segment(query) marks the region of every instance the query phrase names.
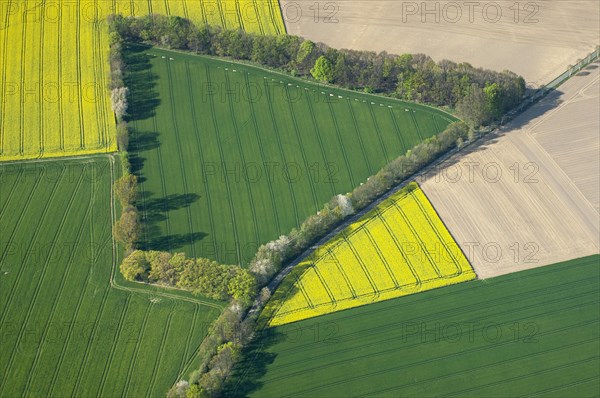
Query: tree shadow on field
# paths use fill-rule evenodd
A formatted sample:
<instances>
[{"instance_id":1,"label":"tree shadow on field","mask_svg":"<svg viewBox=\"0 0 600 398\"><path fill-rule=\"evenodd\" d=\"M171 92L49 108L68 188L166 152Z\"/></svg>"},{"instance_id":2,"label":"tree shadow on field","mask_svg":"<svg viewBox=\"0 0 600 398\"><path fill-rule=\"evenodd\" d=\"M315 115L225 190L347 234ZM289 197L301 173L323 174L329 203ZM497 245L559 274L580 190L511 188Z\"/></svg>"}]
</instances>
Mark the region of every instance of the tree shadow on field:
<instances>
[{"instance_id":1,"label":"tree shadow on field","mask_svg":"<svg viewBox=\"0 0 600 398\"><path fill-rule=\"evenodd\" d=\"M123 60L125 65L124 82L129 89L128 102L128 115L126 119L129 124L128 160L131 166L131 172L138 177L138 182L143 183L148 180L143 171L145 159L144 153L160 147L160 133L156 131L142 131L134 127L134 122L148 119L155 116L157 108L161 102L156 88L159 76L152 71L151 57L148 53L149 47L138 45L124 45ZM194 193L176 194L170 194L161 198L154 198L152 192L144 191L142 186L141 198L137 201L137 207L142 217L143 241L138 243L141 249L148 250L173 251L188 245L194 245L196 241L203 239L207 234L203 232L192 232L180 234L165 235L159 224L167 220L169 212L184 208L199 200L200 196Z\"/></svg>"},{"instance_id":2,"label":"tree shadow on field","mask_svg":"<svg viewBox=\"0 0 600 398\"><path fill-rule=\"evenodd\" d=\"M152 66L150 60L150 56L146 54L148 48L140 46L134 46L130 45L125 47L123 54L123 60L125 65L124 82L129 89L128 102L128 113L127 122L146 119L155 115L156 109L160 103L159 95L155 89L157 84L158 76L151 71Z\"/></svg>"},{"instance_id":3,"label":"tree shadow on field","mask_svg":"<svg viewBox=\"0 0 600 398\"><path fill-rule=\"evenodd\" d=\"M152 198L152 192L145 191L142 194L137 206L139 211L142 215L142 224L144 241L139 244L140 248L144 250L149 250L170 251L182 248L187 245L192 245L199 240L205 238L208 234L201 232L193 232L182 234L163 235L159 224L167 220L168 212L188 207L193 203L199 200L200 196L194 193L178 194L171 194L161 198Z\"/></svg>"},{"instance_id":4,"label":"tree shadow on field","mask_svg":"<svg viewBox=\"0 0 600 398\"><path fill-rule=\"evenodd\" d=\"M276 311L283 300L300 292L295 282L301 275L306 267L299 266L299 269L294 269L281 283L265 307L257 322L257 329L254 340L245 347L242 353L242 358L236 365L231 376L226 379L223 396L230 397L246 397L261 389L264 384L262 380L268 372L268 368L274 361L278 355L277 350L282 348L286 351L302 349L305 344L314 344L314 338L301 340L303 330L313 330L314 325L305 326L295 323L274 327L268 327L267 322ZM314 336L310 333L303 333L307 336Z\"/></svg>"},{"instance_id":5,"label":"tree shadow on field","mask_svg":"<svg viewBox=\"0 0 600 398\"><path fill-rule=\"evenodd\" d=\"M261 380L267 372L268 365L272 364L277 356L275 352L268 352L268 348L286 339L285 334L281 332L276 328L267 328L256 332L256 339L246 347L242 353L242 358L236 365L231 376L226 379L223 392L223 396L230 397L248 397L251 393L260 389L264 384Z\"/></svg>"},{"instance_id":6,"label":"tree shadow on field","mask_svg":"<svg viewBox=\"0 0 600 398\"><path fill-rule=\"evenodd\" d=\"M130 165L131 173L137 176L140 183L146 181L146 177L143 175L142 171L146 158L140 155L142 152L151 150L159 147L160 143L158 140L159 133L155 132L141 132L135 128L129 127L129 133L128 158Z\"/></svg>"},{"instance_id":7,"label":"tree shadow on field","mask_svg":"<svg viewBox=\"0 0 600 398\"><path fill-rule=\"evenodd\" d=\"M136 45L124 45L122 56L124 64L124 83L129 89L128 98L128 114L126 118L129 130L128 157L131 167L131 172L138 177L138 182L144 182L146 178L142 175L143 163L145 158L141 156L142 152L158 148L160 145L158 132L141 131L134 127L134 121L147 119L154 116L157 108L160 104L159 94L156 90L157 82L159 77L151 71L152 66L150 60L150 56L146 54L148 47Z\"/></svg>"},{"instance_id":8,"label":"tree shadow on field","mask_svg":"<svg viewBox=\"0 0 600 398\"><path fill-rule=\"evenodd\" d=\"M190 233L165 235L167 236L160 235L153 238L148 238L138 246L143 250L172 251L180 249L188 245L192 245L196 242L208 236L208 234L203 232L192 232Z\"/></svg>"},{"instance_id":9,"label":"tree shadow on field","mask_svg":"<svg viewBox=\"0 0 600 398\"><path fill-rule=\"evenodd\" d=\"M177 210L189 206L200 199L200 195L193 193L189 193L185 194L170 194L163 198L146 199L143 205L138 208L147 213L164 212L168 212L172 210Z\"/></svg>"}]
</instances>

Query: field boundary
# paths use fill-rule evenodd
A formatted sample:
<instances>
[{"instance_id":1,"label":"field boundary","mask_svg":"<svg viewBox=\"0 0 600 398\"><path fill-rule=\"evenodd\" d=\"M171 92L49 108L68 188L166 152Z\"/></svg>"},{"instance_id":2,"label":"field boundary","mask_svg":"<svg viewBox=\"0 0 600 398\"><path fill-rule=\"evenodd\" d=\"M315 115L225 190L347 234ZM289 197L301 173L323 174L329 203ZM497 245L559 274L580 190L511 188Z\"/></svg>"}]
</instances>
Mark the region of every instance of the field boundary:
<instances>
[{"instance_id":1,"label":"field boundary","mask_svg":"<svg viewBox=\"0 0 600 398\"><path fill-rule=\"evenodd\" d=\"M261 319L265 327L281 326L325 314L413 294L443 286L457 284L477 277L466 257L452 252L449 246L456 244L451 234L446 233L444 224L434 221L433 217L439 217L434 208L420 202L428 200L415 186L415 190L401 192L378 207L328 241L320 253L314 252L300 264L295 283L283 284L273 294L272 305L265 309L265 314ZM373 256L379 256L381 263L376 266L380 273L387 273L388 277L380 280L374 277L373 271L369 270L364 261ZM386 236L381 238L394 254L383 254L371 234L377 230ZM320 303L311 307L300 300L298 293L305 297L312 294L320 299ZM405 215L404 205L416 212L418 219L412 220ZM440 262L432 257L430 242L436 247L436 253L445 259ZM420 254L423 267L415 266L413 255ZM297 292L302 289L297 278L306 278L303 286L310 286L307 291ZM412 249L407 249L401 242L413 242L416 246ZM391 258L403 259L401 265L396 266ZM337 290L327 284L337 280ZM400 229L395 229L390 226L397 223L401 225ZM324 292L330 300L322 300ZM307 273L312 270L318 279ZM318 307L324 311L311 311ZM317 286L323 286L325 291Z\"/></svg>"},{"instance_id":2,"label":"field boundary","mask_svg":"<svg viewBox=\"0 0 600 398\"><path fill-rule=\"evenodd\" d=\"M488 135L497 133L500 127L492 127L491 129L478 132L477 137L471 142L461 148L453 148L424 167L410 175L377 198L363 209L351 216L343 220L334 228L327 233L321 238L294 258L273 277L266 287L273 294L277 288L289 273L299 264L317 249L326 243L350 225L358 220L394 194L409 184L412 180L416 180L420 176L425 176L437 167L456 155L460 153L464 153L466 149L475 147L484 142ZM525 100L517 107L503 118L500 126L505 124L527 109L540 99L546 96L552 90L540 90L534 101L531 97ZM254 315L261 310L259 302L256 299L246 316ZM587 65L600 57L600 49L598 49L586 58ZM449 115L454 118L451 114L441 109L437 109L441 112ZM442 222L451 235L454 240L454 237L442 219ZM477 279L479 277L473 268ZM369 96L374 94L365 93ZM461 247L462 254L464 254Z\"/></svg>"},{"instance_id":3,"label":"field boundary","mask_svg":"<svg viewBox=\"0 0 600 398\"><path fill-rule=\"evenodd\" d=\"M158 285L152 285L141 282L132 282L140 285L140 288L130 287L120 285L115 276L118 265L118 244L112 236L113 263L110 281L110 287L120 290L131 292L141 293L159 296L175 300L181 300L222 310L226 307L226 304L220 305L216 303L190 297L180 296L185 293L179 289L171 287ZM5 165L14 164L24 165L33 163L56 162L57 160L80 161L99 159L104 158L109 160L110 171L111 175L111 214L112 224L116 223L116 198L114 192L114 184L116 177L114 168L115 164L115 154L94 154L92 155L87 155L56 158L43 158L19 161L1 162L0 167ZM175 291L173 294L165 292L144 289L143 286Z\"/></svg>"},{"instance_id":4,"label":"field boundary","mask_svg":"<svg viewBox=\"0 0 600 398\"><path fill-rule=\"evenodd\" d=\"M174 294L158 291L150 291L141 287L137 288L124 286L119 284L115 276L116 274L118 254L118 246L113 236L112 240L113 264L111 271L110 286L119 290L135 293L141 293L163 297L174 300L180 300L185 301L199 305L204 305L221 310L225 308L227 304L220 305L216 303L194 298L181 296L185 293L176 288L166 286L152 285L141 282L131 282L144 286L174 291ZM117 221L116 210L114 188L115 177L114 164L115 160L113 155L106 155L109 159L110 163L111 179L111 211L112 225Z\"/></svg>"},{"instance_id":5,"label":"field boundary","mask_svg":"<svg viewBox=\"0 0 600 398\"><path fill-rule=\"evenodd\" d=\"M335 335L335 343L341 343L341 347L325 348L314 351L316 340L306 339L286 345L274 351L278 354L295 353L277 367L278 372L269 374L268 370L260 379L261 384L267 385L271 382L304 375L308 372L322 371L328 367L338 367L343 365L347 359L337 360L340 354L353 352L360 341L368 340L367 346L359 345L368 357L376 358L383 354L381 344L389 340L389 332L395 329L400 330L401 324L436 321L445 316L468 316L463 321L478 320L480 316L476 309L495 307L498 315L507 316L499 323L503 328L530 319L522 310L542 308L541 316L553 314L566 314L578 306L572 300L585 300L582 304L588 308L596 302L587 299L598 289L593 289L595 280L579 271L577 277L557 286L559 291L545 287L526 288L522 291L512 293L508 290L508 296L490 294L486 296L484 302L475 304L469 300L460 301L457 306L446 306L442 309L437 309L435 303L444 303L452 297L459 297L467 291L472 291L468 297L476 297L472 289L485 291L491 287L482 280L473 285L416 298L408 304L410 306L431 303L426 313L412 312L408 318L389 318L393 321L382 325L370 325L365 328L351 329L343 328L344 333ZM399 366L389 366L381 371L366 372L373 375L394 372L434 361L450 359L467 352L485 352L488 348L505 346L515 344L515 340L508 337L493 344L481 344L474 347L467 346L458 353L449 352L438 358L415 358ZM528 270L528 274L507 275L498 280L497 287L523 280L536 280L541 276L564 272L570 266L563 265L546 269ZM551 336L583 326L598 325L598 318L590 319L589 315L584 319L573 319L567 324L543 329L536 337ZM371 311L357 311L330 318L329 322L347 322L360 323L361 319L373 315ZM324 388L330 385L330 380L323 378L320 383L301 385L306 391L290 390L278 396L293 396ZM381 305L373 310L379 314L398 312L404 306L397 302L392 305ZM592 262L598 262L598 255L582 258L582 264L573 264L576 269L590 268ZM510 303L518 303L525 298L532 301L519 308L520 313L511 319L512 310ZM245 379L247 373L242 366L239 370L239 377L231 388L236 391ZM255 352L259 359L260 352L264 352L269 343L261 342L247 359L252 362ZM560 303L565 301L564 293L574 290L575 294L566 297L569 301L559 308L547 309L549 303ZM418 348L422 343L417 339L401 346L402 350ZM333 381L333 385L339 385L350 380L349 376L341 373ZM305 330L311 335L315 322L310 322L292 330ZM575 344L584 344L593 341L589 336L580 336L575 343L571 342L570 347ZM559 345L541 349L540 353L563 349ZM465 373L460 371L444 372L448 377ZM584 293L573 289L578 286L587 287ZM311 350L309 356L297 355L307 349ZM540 294L546 298L539 302L534 300ZM401 389L405 382L388 390ZM375 352L366 350L367 347L379 348ZM529 357L536 353L526 353L523 357ZM361 359L364 355L356 355L354 359ZM301 366L307 362L316 366ZM508 298L508 303L503 303L503 297ZM418 383L431 382L431 378ZM384 319L386 315L380 315L379 319Z\"/></svg>"},{"instance_id":6,"label":"field boundary","mask_svg":"<svg viewBox=\"0 0 600 398\"><path fill-rule=\"evenodd\" d=\"M439 113L441 117L450 122L459 121L458 117L445 108L433 106L421 103L407 101L379 94L375 94L346 88L330 84L327 84L306 78L297 77L275 69L272 69L247 61L233 59L225 56L215 56L203 54L196 54L189 51L174 49L167 49L162 47L158 47L141 43L127 42L123 44L162 51L176 53L187 56L199 57L230 64L231 65L238 65L280 76L294 82L316 86L321 90L325 89L343 92L360 96L364 96L383 101L389 101L398 104L403 104L404 107L413 110L419 110L419 108L428 109L434 113Z\"/></svg>"}]
</instances>

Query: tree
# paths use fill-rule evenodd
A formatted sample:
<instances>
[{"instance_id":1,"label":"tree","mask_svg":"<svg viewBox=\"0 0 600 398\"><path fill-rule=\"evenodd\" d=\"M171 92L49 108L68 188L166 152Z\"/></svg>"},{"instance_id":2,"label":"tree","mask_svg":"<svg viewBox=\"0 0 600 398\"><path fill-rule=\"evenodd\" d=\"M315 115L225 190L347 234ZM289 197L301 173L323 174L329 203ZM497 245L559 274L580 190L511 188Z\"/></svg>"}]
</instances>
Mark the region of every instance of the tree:
<instances>
[{"instance_id":1,"label":"tree","mask_svg":"<svg viewBox=\"0 0 600 398\"><path fill-rule=\"evenodd\" d=\"M216 372L222 376L223 378L227 377L230 373L234 364L236 363L240 356L240 349L238 345L230 341L221 345L217 349L217 354L212 360L209 366L211 370Z\"/></svg>"},{"instance_id":2,"label":"tree","mask_svg":"<svg viewBox=\"0 0 600 398\"><path fill-rule=\"evenodd\" d=\"M228 287L228 294L234 298L234 299L249 303L251 297L255 294L256 288L256 281L248 271L244 269L239 269L233 277L229 280Z\"/></svg>"},{"instance_id":3,"label":"tree","mask_svg":"<svg viewBox=\"0 0 600 398\"><path fill-rule=\"evenodd\" d=\"M475 128L480 126L489 121L492 115L490 113L486 96L483 90L476 86L472 86L470 92L457 104L457 111L461 118L462 118L468 122L470 126Z\"/></svg>"},{"instance_id":4,"label":"tree","mask_svg":"<svg viewBox=\"0 0 600 398\"><path fill-rule=\"evenodd\" d=\"M127 87L117 87L112 90L111 94L111 98L112 108L118 121L121 121L126 114L128 108L127 97L129 90Z\"/></svg>"},{"instance_id":5,"label":"tree","mask_svg":"<svg viewBox=\"0 0 600 398\"><path fill-rule=\"evenodd\" d=\"M150 281L172 286L175 285L177 278L176 272L170 263L171 254L167 252L149 251L147 254L147 258L150 264L150 270L149 277Z\"/></svg>"},{"instance_id":6,"label":"tree","mask_svg":"<svg viewBox=\"0 0 600 398\"><path fill-rule=\"evenodd\" d=\"M352 203L349 197L345 195L336 195L332 201L337 208L338 206L342 217L345 217L354 213L354 209L353 208Z\"/></svg>"},{"instance_id":7,"label":"tree","mask_svg":"<svg viewBox=\"0 0 600 398\"><path fill-rule=\"evenodd\" d=\"M212 35L213 33L209 25L203 25L195 29L190 29L187 40L189 49L197 53L204 54L208 54L212 53Z\"/></svg>"},{"instance_id":8,"label":"tree","mask_svg":"<svg viewBox=\"0 0 600 398\"><path fill-rule=\"evenodd\" d=\"M312 76L317 80L324 82L328 82L332 81L334 76L333 66L330 60L324 56L320 56L315 62L314 67L310 71Z\"/></svg>"},{"instance_id":9,"label":"tree","mask_svg":"<svg viewBox=\"0 0 600 398\"><path fill-rule=\"evenodd\" d=\"M495 118L500 117L502 110L502 98L500 85L497 82L492 84L488 84L484 87L483 91L484 91L489 114Z\"/></svg>"},{"instance_id":10,"label":"tree","mask_svg":"<svg viewBox=\"0 0 600 398\"><path fill-rule=\"evenodd\" d=\"M221 374L215 371L210 371L204 374L203 374L200 380L200 385L199 390L205 392L207 397L216 397L220 391L224 380ZM197 396L202 397L202 394Z\"/></svg>"},{"instance_id":11,"label":"tree","mask_svg":"<svg viewBox=\"0 0 600 398\"><path fill-rule=\"evenodd\" d=\"M113 228L113 236L125 246L127 250L132 250L139 237L140 229L138 219L138 211L132 206L127 206L123 211L120 219L115 224Z\"/></svg>"},{"instance_id":12,"label":"tree","mask_svg":"<svg viewBox=\"0 0 600 398\"><path fill-rule=\"evenodd\" d=\"M297 67L300 73L307 73L308 69L313 63L314 58L313 54L315 51L316 47L315 43L309 40L304 40L300 45L298 51L296 55L295 63L295 67Z\"/></svg>"},{"instance_id":13,"label":"tree","mask_svg":"<svg viewBox=\"0 0 600 398\"><path fill-rule=\"evenodd\" d=\"M259 249L253 260L251 261L249 269L255 276L260 284L264 284L276 273L279 268L280 263L276 263L271 256L262 254L267 252L267 250L263 244Z\"/></svg>"},{"instance_id":14,"label":"tree","mask_svg":"<svg viewBox=\"0 0 600 398\"><path fill-rule=\"evenodd\" d=\"M350 77L349 71L349 67L344 53L340 52L337 57L332 73L332 78L327 81L334 81L338 84L345 85L353 85L354 83Z\"/></svg>"},{"instance_id":15,"label":"tree","mask_svg":"<svg viewBox=\"0 0 600 398\"><path fill-rule=\"evenodd\" d=\"M185 380L181 380L175 385L175 389L174 393L179 397L182 398L186 398L187 393L186 395L188 389L190 388L190 383Z\"/></svg>"},{"instance_id":16,"label":"tree","mask_svg":"<svg viewBox=\"0 0 600 398\"><path fill-rule=\"evenodd\" d=\"M126 151L128 148L129 143L128 126L126 122L122 120L121 121L117 123L117 141L118 149L121 151Z\"/></svg>"},{"instance_id":17,"label":"tree","mask_svg":"<svg viewBox=\"0 0 600 398\"><path fill-rule=\"evenodd\" d=\"M149 270L150 266L143 251L136 250L124 259L120 266L120 270L122 274L125 279L130 281L139 280L147 280L147 271Z\"/></svg>"},{"instance_id":18,"label":"tree","mask_svg":"<svg viewBox=\"0 0 600 398\"><path fill-rule=\"evenodd\" d=\"M185 397L188 398L204 398L209 397L209 396L203 388L196 384L192 384L186 391L186 393Z\"/></svg>"},{"instance_id":19,"label":"tree","mask_svg":"<svg viewBox=\"0 0 600 398\"><path fill-rule=\"evenodd\" d=\"M138 197L138 181L137 176L132 174L124 175L117 180L114 185L115 193L120 202L122 208L133 205Z\"/></svg>"}]
</instances>

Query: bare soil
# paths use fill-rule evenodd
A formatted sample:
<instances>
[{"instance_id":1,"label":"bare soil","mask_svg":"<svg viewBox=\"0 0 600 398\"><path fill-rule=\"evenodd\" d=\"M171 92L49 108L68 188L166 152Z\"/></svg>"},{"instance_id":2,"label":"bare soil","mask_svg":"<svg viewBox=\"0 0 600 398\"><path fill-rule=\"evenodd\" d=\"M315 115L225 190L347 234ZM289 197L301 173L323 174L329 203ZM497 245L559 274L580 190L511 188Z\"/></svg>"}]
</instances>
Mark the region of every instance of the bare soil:
<instances>
[{"instance_id":1,"label":"bare soil","mask_svg":"<svg viewBox=\"0 0 600 398\"><path fill-rule=\"evenodd\" d=\"M599 64L594 64L571 79L481 145L453 157L420 181L423 189L474 267L479 277L485 278L599 253L600 248L599 205L600 180L599 99Z\"/></svg>"},{"instance_id":2,"label":"bare soil","mask_svg":"<svg viewBox=\"0 0 600 398\"><path fill-rule=\"evenodd\" d=\"M583 58L599 44L600 16L600 2L593 0L548 0L526 1L504 0L474 2L442 0L438 1L370 0L341 0L318 2L311 0L281 0L282 11L288 33L298 35L339 48L380 51L398 54L407 53L425 53L436 60L447 59L457 62L467 62L475 66L501 71L507 69L522 75L531 86L538 86L547 83L579 58Z\"/></svg>"}]
</instances>

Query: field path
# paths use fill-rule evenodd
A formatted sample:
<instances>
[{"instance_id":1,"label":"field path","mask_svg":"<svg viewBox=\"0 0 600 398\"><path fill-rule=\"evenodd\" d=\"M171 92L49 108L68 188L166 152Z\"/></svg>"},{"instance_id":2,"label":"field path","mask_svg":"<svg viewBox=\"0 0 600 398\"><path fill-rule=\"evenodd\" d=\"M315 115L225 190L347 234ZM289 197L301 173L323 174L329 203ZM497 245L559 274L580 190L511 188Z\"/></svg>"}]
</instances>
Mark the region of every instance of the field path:
<instances>
[{"instance_id":1,"label":"field path","mask_svg":"<svg viewBox=\"0 0 600 398\"><path fill-rule=\"evenodd\" d=\"M118 268L118 246L113 237L112 241L113 255L113 263L110 281L111 287L120 290L135 293L149 294L176 300L181 300L218 309L222 309L226 306L217 304L213 302L191 297L186 297L181 295L181 290L174 288L163 286L156 288L151 285L141 282L135 282L141 286L139 288L120 285L115 276ZM100 158L106 158L110 160L111 183L114 187L116 177L114 168L115 164L115 154L93 154L91 155L61 157L60 160L92 160ZM12 161L2 162L2 165L19 164L54 162L57 159L45 158L22 161ZM114 193L114 189L111 189L111 216L114 224L117 218L116 201ZM160 290L170 291L171 290L175 292L171 294ZM153 291L147 290L153 287Z\"/></svg>"}]
</instances>

